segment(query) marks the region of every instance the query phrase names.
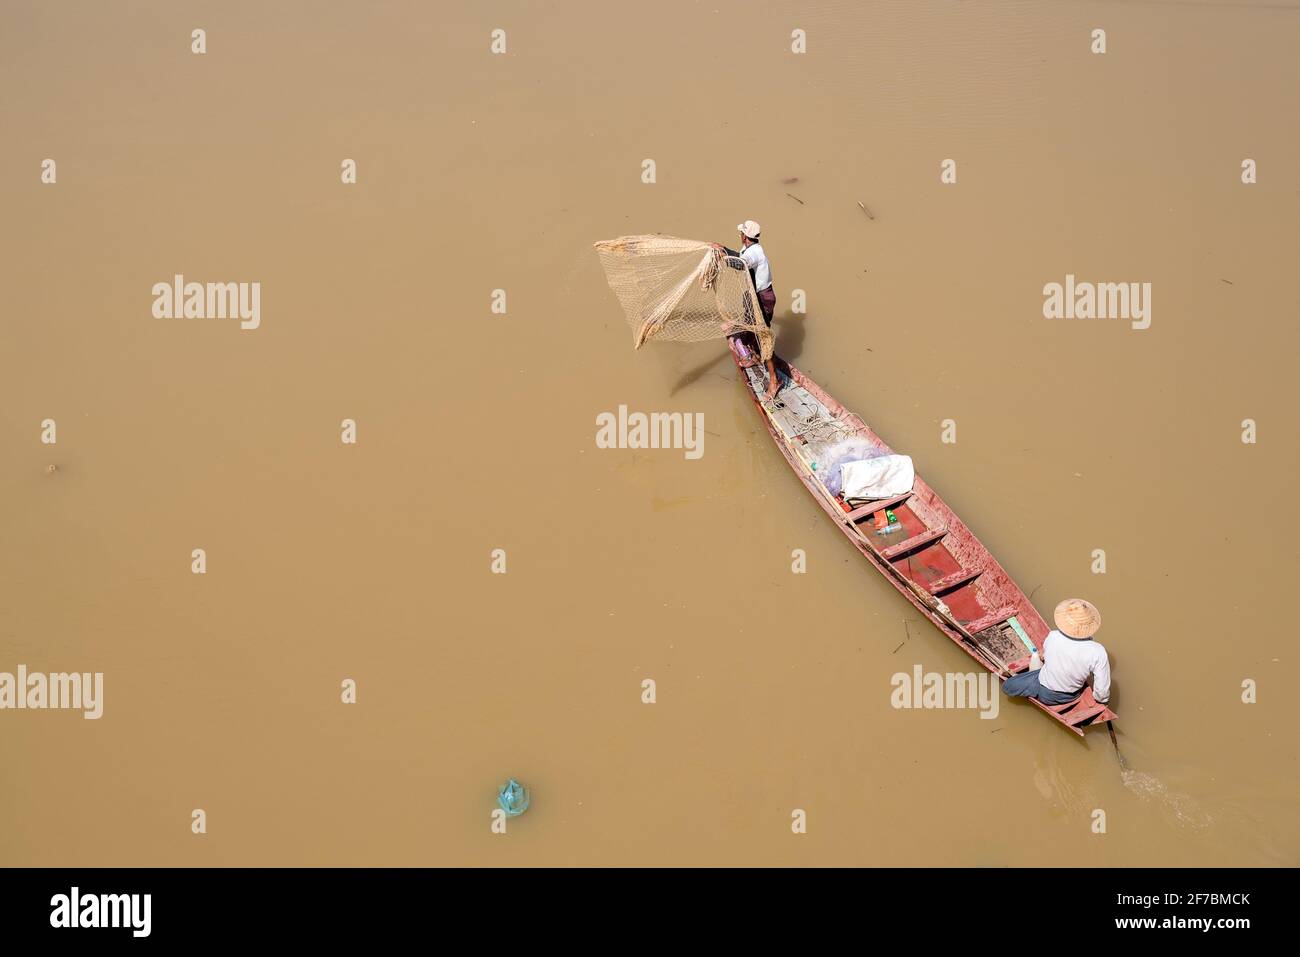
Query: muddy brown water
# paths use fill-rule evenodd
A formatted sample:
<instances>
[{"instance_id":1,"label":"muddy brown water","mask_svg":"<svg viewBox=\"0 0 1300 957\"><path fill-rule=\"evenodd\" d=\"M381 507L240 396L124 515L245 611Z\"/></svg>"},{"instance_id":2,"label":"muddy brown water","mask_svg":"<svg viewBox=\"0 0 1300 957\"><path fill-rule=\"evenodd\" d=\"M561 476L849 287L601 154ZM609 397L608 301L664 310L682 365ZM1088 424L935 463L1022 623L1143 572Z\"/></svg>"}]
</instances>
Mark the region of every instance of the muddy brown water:
<instances>
[{"instance_id":1,"label":"muddy brown water","mask_svg":"<svg viewBox=\"0 0 1300 957\"><path fill-rule=\"evenodd\" d=\"M57 711L0 711L0 864L1300 864L1295 721L1295 291L1300 13L1280 3L660 3L633 22L617 4L369 5L6 4L0 34L0 260L7 299L0 352L0 670L104 671L104 717ZM994 721L969 710L895 711L890 676L970 666L837 534L771 446L720 345L632 347L589 244L621 233L658 232L730 242L741 218L762 221L777 286L780 348L916 464L1045 611L1074 593L1098 602L1115 667L1120 741L1135 772L1124 781L1103 732L1080 741L1028 707L1004 704ZM1042 318L1042 289L1065 277L1153 283L1151 327ZM261 326L151 318L151 285L173 277L262 284ZM703 412L706 453L596 449L594 418L618 409ZM533 788L534 807L499 837L489 831L496 786L512 774ZM488 53L492 29L506 29L507 54ZM1093 28L1107 30L1108 53L1088 52ZM357 185L339 183L344 158L358 161ZM957 184L938 182L943 159L957 160ZM207 30L207 54L189 52L193 28ZM190 574L192 549L206 549L207 574ZM1239 182L1246 157L1258 161L1259 183ZM44 158L57 160L57 184L39 183ZM808 53L790 53L791 30L807 31ZM57 421L57 445L40 444L43 419ZM807 811L808 834L790 833L793 809ZM357 444L340 442L342 419L358 422ZM807 314L790 314L792 290L806 290ZM489 573L495 548L506 549L508 573ZM808 573L790 573L792 550L806 550ZM357 681L357 704L340 703L343 679ZM1258 422L1258 443L1241 443L1244 418ZM190 833L194 808L207 812L207 834ZM940 442L942 420L957 421L957 443ZM657 703L640 702L644 678L657 681Z\"/></svg>"}]
</instances>

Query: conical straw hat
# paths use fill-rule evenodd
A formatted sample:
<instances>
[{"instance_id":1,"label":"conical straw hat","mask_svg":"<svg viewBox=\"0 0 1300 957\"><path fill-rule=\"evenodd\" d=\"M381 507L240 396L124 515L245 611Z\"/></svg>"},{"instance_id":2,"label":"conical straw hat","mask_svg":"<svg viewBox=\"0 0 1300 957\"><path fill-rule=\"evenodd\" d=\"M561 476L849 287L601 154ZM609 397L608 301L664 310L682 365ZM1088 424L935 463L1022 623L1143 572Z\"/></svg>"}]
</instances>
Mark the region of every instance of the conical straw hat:
<instances>
[{"instance_id":1,"label":"conical straw hat","mask_svg":"<svg viewBox=\"0 0 1300 957\"><path fill-rule=\"evenodd\" d=\"M1088 601L1080 599L1068 599L1059 603L1054 612L1054 620L1057 627L1063 634L1074 639L1089 639L1100 629L1101 617L1097 608Z\"/></svg>"}]
</instances>

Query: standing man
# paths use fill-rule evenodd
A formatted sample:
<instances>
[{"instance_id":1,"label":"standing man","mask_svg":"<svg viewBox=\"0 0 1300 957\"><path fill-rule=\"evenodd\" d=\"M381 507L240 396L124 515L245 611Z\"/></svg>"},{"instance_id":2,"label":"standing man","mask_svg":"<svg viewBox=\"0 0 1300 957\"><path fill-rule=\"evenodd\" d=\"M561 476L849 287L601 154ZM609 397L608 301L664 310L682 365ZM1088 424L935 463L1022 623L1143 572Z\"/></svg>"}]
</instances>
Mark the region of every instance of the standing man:
<instances>
[{"instance_id":1,"label":"standing man","mask_svg":"<svg viewBox=\"0 0 1300 957\"><path fill-rule=\"evenodd\" d=\"M1057 629L1049 632L1044 640L1042 668L1013 676L1003 682L1003 692L1009 696L1032 697L1047 705L1065 704L1077 698L1091 678L1094 698L1101 704L1108 703L1110 688L1110 665L1106 649L1092 638L1100 628L1101 618L1098 608L1083 599L1067 599L1056 606L1054 619Z\"/></svg>"},{"instance_id":2,"label":"standing man","mask_svg":"<svg viewBox=\"0 0 1300 957\"><path fill-rule=\"evenodd\" d=\"M749 270L764 321L770 330L772 324L776 298L772 283L770 266L760 240L761 232L760 224L752 220L747 220L736 227L740 235L740 251L735 251L716 243L712 244L730 256L740 258ZM771 400L777 395L780 385L773 361L769 358L767 365L769 381L766 399Z\"/></svg>"}]
</instances>

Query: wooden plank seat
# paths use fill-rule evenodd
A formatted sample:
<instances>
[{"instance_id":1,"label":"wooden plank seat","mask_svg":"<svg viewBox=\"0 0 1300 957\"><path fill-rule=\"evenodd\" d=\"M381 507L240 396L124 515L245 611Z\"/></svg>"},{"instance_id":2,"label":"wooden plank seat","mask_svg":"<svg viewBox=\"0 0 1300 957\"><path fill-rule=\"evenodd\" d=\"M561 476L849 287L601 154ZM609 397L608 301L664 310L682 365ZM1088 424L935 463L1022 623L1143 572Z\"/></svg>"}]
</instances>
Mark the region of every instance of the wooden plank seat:
<instances>
[{"instance_id":1,"label":"wooden plank seat","mask_svg":"<svg viewBox=\"0 0 1300 957\"><path fill-rule=\"evenodd\" d=\"M1045 705L1047 709L1060 716L1067 725L1074 727L1097 718L1109 719L1115 717L1105 705L1096 701L1091 686L1085 686L1079 697L1070 702L1060 705Z\"/></svg>"},{"instance_id":2,"label":"wooden plank seat","mask_svg":"<svg viewBox=\"0 0 1300 957\"><path fill-rule=\"evenodd\" d=\"M901 504L910 499L913 493L910 491L904 494L891 498L869 502L852 510L845 515L845 520L855 524L866 520L879 511L892 508Z\"/></svg>"},{"instance_id":3,"label":"wooden plank seat","mask_svg":"<svg viewBox=\"0 0 1300 957\"><path fill-rule=\"evenodd\" d=\"M932 582L926 587L931 595L937 596L956 589L972 582L982 574L982 569L960 569L955 572Z\"/></svg>"},{"instance_id":4,"label":"wooden plank seat","mask_svg":"<svg viewBox=\"0 0 1300 957\"><path fill-rule=\"evenodd\" d=\"M1019 609L1014 606L1006 606L993 613L972 621L962 623L968 632L973 635L983 631L995 625L1001 624L1019 613Z\"/></svg>"},{"instance_id":5,"label":"wooden plank seat","mask_svg":"<svg viewBox=\"0 0 1300 957\"><path fill-rule=\"evenodd\" d=\"M941 539L948 533L946 527L936 529L929 529L897 544L881 550L881 554L887 561L920 549Z\"/></svg>"}]
</instances>

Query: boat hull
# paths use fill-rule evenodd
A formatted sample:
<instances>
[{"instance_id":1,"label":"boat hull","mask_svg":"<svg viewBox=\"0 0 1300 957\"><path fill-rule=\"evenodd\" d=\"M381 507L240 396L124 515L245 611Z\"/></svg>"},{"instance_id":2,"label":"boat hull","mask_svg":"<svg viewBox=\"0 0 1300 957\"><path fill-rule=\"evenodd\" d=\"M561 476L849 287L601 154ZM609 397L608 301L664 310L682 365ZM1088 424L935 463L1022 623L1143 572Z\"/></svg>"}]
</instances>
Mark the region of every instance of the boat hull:
<instances>
[{"instance_id":1,"label":"boat hull","mask_svg":"<svg viewBox=\"0 0 1300 957\"><path fill-rule=\"evenodd\" d=\"M848 540L923 616L981 666L1003 680L1028 669L1032 649L1040 649L1049 627L1025 594L963 522L918 474L910 495L851 509L830 493L817 472L817 457L845 439L867 442L882 455L894 451L861 420L795 367L776 356L774 362L783 384L775 403L765 401L766 371L738 336L727 340L745 385L772 439L796 475ZM1087 727L1115 719L1116 715L1094 699L1088 687L1076 700L1064 706L1047 706L1033 698L1026 700L1081 737ZM890 539L876 536L869 519L890 504L902 527Z\"/></svg>"}]
</instances>

